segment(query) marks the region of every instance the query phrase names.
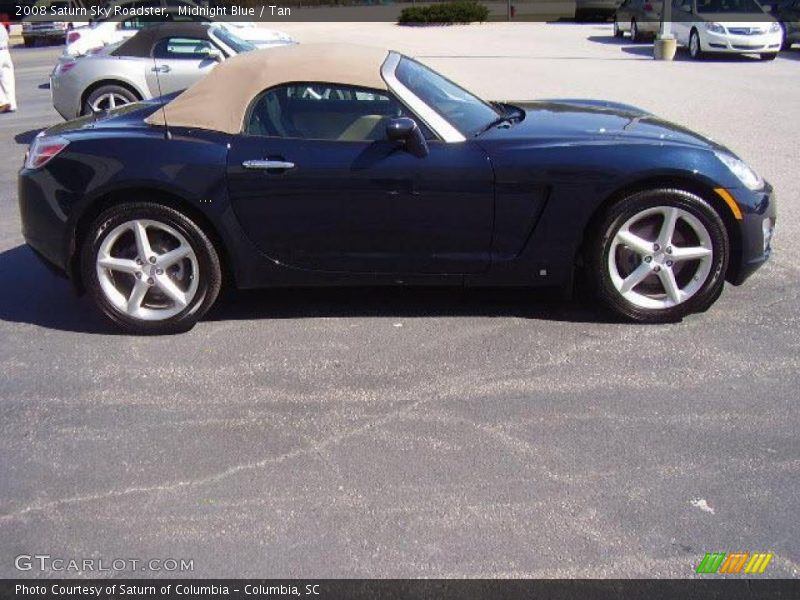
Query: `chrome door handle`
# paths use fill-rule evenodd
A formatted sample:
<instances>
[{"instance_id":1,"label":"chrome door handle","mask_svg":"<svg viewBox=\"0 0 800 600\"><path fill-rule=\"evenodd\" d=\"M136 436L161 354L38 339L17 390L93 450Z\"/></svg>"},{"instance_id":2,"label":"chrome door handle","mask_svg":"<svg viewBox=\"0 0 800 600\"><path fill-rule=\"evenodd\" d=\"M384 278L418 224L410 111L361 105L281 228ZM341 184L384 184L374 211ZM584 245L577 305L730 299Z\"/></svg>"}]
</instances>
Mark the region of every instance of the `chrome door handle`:
<instances>
[{"instance_id":1,"label":"chrome door handle","mask_svg":"<svg viewBox=\"0 0 800 600\"><path fill-rule=\"evenodd\" d=\"M294 168L295 164L287 161L273 160L247 160L242 163L242 165L245 169L264 170L285 170Z\"/></svg>"},{"instance_id":2,"label":"chrome door handle","mask_svg":"<svg viewBox=\"0 0 800 600\"><path fill-rule=\"evenodd\" d=\"M168 73L171 71L171 67L168 65L159 65L152 68L151 71L155 73Z\"/></svg>"}]
</instances>

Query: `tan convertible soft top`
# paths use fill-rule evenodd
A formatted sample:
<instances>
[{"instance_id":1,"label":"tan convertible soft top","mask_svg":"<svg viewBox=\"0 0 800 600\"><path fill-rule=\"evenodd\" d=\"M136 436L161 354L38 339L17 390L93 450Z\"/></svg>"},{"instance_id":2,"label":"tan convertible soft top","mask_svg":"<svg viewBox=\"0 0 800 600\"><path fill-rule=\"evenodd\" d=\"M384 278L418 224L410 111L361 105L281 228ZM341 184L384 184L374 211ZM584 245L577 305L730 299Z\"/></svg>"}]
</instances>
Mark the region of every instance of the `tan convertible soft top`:
<instances>
[{"instance_id":1,"label":"tan convertible soft top","mask_svg":"<svg viewBox=\"0 0 800 600\"><path fill-rule=\"evenodd\" d=\"M364 46L341 44L308 44L285 46L241 54L224 61L207 76L189 88L166 106L164 111L158 110L146 119L147 123L164 126L164 112L169 126L193 127L235 134L241 131L246 111L253 98L265 89L289 82L315 82L347 84L385 90L387 87L380 74L380 69L388 54L387 50Z\"/></svg>"}]
</instances>

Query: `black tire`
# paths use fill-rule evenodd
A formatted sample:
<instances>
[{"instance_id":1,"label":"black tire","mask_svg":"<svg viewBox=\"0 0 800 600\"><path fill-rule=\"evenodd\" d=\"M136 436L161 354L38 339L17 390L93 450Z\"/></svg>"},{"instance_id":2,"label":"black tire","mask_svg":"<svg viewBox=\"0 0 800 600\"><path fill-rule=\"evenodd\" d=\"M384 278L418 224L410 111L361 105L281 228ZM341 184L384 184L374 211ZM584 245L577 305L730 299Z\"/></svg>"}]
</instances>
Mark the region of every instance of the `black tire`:
<instances>
[{"instance_id":1,"label":"black tire","mask_svg":"<svg viewBox=\"0 0 800 600\"><path fill-rule=\"evenodd\" d=\"M624 37L624 33L619 27L616 16L614 17L613 30L613 37L618 38L622 38Z\"/></svg>"},{"instance_id":2,"label":"black tire","mask_svg":"<svg viewBox=\"0 0 800 600\"><path fill-rule=\"evenodd\" d=\"M785 51L790 50L792 45L791 41L789 41L785 25L781 22L782 41L781 44L781 50Z\"/></svg>"},{"instance_id":3,"label":"black tire","mask_svg":"<svg viewBox=\"0 0 800 600\"><path fill-rule=\"evenodd\" d=\"M760 53L759 57L761 61L772 61L776 59L778 54L777 52L772 52L768 53Z\"/></svg>"},{"instance_id":4,"label":"black tire","mask_svg":"<svg viewBox=\"0 0 800 600\"><path fill-rule=\"evenodd\" d=\"M24 37L23 40L24 46L29 48L34 46L35 44L35 40L34 38Z\"/></svg>"},{"instance_id":5,"label":"black tire","mask_svg":"<svg viewBox=\"0 0 800 600\"><path fill-rule=\"evenodd\" d=\"M126 103L132 103L142 100L139 96L127 88L119 85L107 84L109 85L103 85L93 91L86 99L83 106L83 115L87 115L92 113L92 105L100 98L104 95L113 94L125 99Z\"/></svg>"},{"instance_id":6,"label":"black tire","mask_svg":"<svg viewBox=\"0 0 800 600\"><path fill-rule=\"evenodd\" d=\"M640 42L642 38L640 33L638 29L638 26L634 18L633 20L632 18L630 26L630 36L632 42L636 43Z\"/></svg>"},{"instance_id":7,"label":"black tire","mask_svg":"<svg viewBox=\"0 0 800 600\"><path fill-rule=\"evenodd\" d=\"M80 271L84 286L102 313L116 325L126 331L137 334L170 334L188 331L211 308L220 292L222 277L222 271L219 256L211 240L197 224L180 212L164 205L147 202L131 202L114 206L101 213L89 228L82 244L80 259ZM174 229L185 237L195 254L199 267L199 279L197 291L192 299L181 312L167 319L154 321L134 318L119 309L110 301L101 287L96 268L98 251L106 235L119 225L135 219L143 219L160 222Z\"/></svg>"},{"instance_id":8,"label":"black tire","mask_svg":"<svg viewBox=\"0 0 800 600\"><path fill-rule=\"evenodd\" d=\"M700 43L699 33L694 29L691 30L689 41L689 53L691 58L695 60L702 60L705 56ZM692 50L693 46L693 41L696 37L696 50L694 51Z\"/></svg>"},{"instance_id":9,"label":"black tire","mask_svg":"<svg viewBox=\"0 0 800 600\"><path fill-rule=\"evenodd\" d=\"M585 251L586 277L589 288L605 305L618 315L628 320L644 323L666 323L678 321L688 314L706 311L716 300L722 291L730 253L727 232L719 215L711 205L697 195L679 189L655 189L635 193L611 205L597 221L588 239ZM609 255L613 241L619 229L636 214L647 209L661 206L674 207L685 210L700 221L707 231L711 240L712 252L710 268L705 280L693 295L679 304L666 308L643 308L626 299L614 285L609 270Z\"/></svg>"}]
</instances>

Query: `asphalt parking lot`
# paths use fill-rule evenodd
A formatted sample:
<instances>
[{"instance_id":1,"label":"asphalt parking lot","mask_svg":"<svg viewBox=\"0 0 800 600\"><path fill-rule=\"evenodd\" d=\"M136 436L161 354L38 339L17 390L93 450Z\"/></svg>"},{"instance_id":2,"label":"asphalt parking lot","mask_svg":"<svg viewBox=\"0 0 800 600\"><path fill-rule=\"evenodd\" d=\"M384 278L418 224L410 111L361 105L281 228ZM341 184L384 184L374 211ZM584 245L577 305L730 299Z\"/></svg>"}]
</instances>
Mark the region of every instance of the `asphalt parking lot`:
<instances>
[{"instance_id":1,"label":"asphalt parking lot","mask_svg":"<svg viewBox=\"0 0 800 600\"><path fill-rule=\"evenodd\" d=\"M747 58L657 63L648 59L649 48L612 39L610 25L512 24L403 29L387 24L294 24L284 27L302 42L343 40L392 46L421 59L490 98L595 97L635 104L722 140L775 185L780 203L774 258L742 288L729 287L711 311L670 326L636 326L611 322L590 306L517 291L365 290L270 291L236 295L187 335L145 339L118 335L63 281L52 276L22 243L14 182L26 145L38 129L57 121L45 83L60 48L14 49L20 110L0 121L0 577L42 576L14 569L14 556L36 553L68 558L194 559L194 576L305 577L690 577L706 551L774 551L766 576L800 576L800 419L797 402L800 385L800 263L800 181L798 177L800 47L767 64Z\"/></svg>"}]
</instances>

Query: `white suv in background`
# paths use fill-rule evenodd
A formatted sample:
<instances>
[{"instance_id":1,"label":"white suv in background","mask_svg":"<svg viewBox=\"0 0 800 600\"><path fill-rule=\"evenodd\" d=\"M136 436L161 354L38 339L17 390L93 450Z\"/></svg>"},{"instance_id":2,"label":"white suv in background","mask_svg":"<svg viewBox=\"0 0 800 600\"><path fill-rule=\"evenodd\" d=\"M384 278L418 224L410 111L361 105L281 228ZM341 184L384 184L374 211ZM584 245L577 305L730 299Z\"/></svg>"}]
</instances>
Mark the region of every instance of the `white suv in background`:
<instances>
[{"instance_id":1,"label":"white suv in background","mask_svg":"<svg viewBox=\"0 0 800 600\"><path fill-rule=\"evenodd\" d=\"M679 44L687 47L692 58L699 59L706 53L759 54L762 60L773 60L781 48L783 34L780 23L760 6L755 0L673 0L672 21L672 30Z\"/></svg>"}]
</instances>

